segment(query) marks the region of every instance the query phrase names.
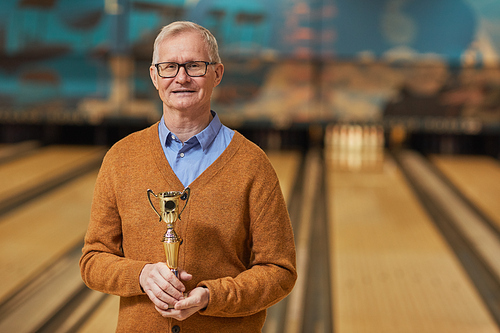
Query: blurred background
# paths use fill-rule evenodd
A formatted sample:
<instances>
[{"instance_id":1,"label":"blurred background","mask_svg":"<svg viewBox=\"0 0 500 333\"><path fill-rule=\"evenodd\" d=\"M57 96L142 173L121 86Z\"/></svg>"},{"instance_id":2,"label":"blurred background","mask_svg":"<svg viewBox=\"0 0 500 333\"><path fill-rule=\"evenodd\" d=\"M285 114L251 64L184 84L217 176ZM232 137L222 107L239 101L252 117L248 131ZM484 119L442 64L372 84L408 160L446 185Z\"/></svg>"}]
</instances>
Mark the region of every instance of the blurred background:
<instances>
[{"instance_id":1,"label":"blurred background","mask_svg":"<svg viewBox=\"0 0 500 333\"><path fill-rule=\"evenodd\" d=\"M270 309L264 332L499 332L500 314L500 23L500 0L325 0L1 0L0 5L0 277L0 332L113 332L116 325L117 298L86 290L79 277L78 260L89 214L95 176L105 151L116 141L161 119L162 106L149 75L154 39L162 26L177 20L190 20L205 26L216 36L225 70L223 82L215 89L211 104L224 124L241 132L265 150L276 169L290 209L298 253L299 280L291 295Z\"/></svg>"},{"instance_id":2,"label":"blurred background","mask_svg":"<svg viewBox=\"0 0 500 333\"><path fill-rule=\"evenodd\" d=\"M45 143L63 142L110 144L127 132L128 126L141 127L159 119L161 104L149 77L153 41L160 28L175 20L192 20L210 29L218 39L223 60L227 68L224 79L213 99L213 108L233 128L261 128L283 130L302 129L312 124L322 125L332 122L351 122L383 125L387 133L396 126L405 128L407 141L421 150L437 152L480 152L495 156L499 153L497 130L500 117L498 110L500 77L497 66L500 41L497 1L404 1L278 0L274 1L90 0L4 0L0 6L0 117L3 143L35 138Z\"/></svg>"}]
</instances>

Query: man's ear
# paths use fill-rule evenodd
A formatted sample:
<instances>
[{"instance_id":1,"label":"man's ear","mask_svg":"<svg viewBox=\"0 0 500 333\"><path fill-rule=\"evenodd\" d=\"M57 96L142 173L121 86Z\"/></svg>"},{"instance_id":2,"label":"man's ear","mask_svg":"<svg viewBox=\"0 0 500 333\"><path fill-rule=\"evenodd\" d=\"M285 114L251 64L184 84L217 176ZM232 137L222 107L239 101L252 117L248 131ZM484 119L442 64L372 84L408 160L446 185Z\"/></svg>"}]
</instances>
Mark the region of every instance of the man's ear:
<instances>
[{"instance_id":1,"label":"man's ear","mask_svg":"<svg viewBox=\"0 0 500 333\"><path fill-rule=\"evenodd\" d=\"M158 77L157 72L155 66L151 65L150 68L150 76L153 84L158 91Z\"/></svg>"},{"instance_id":2,"label":"man's ear","mask_svg":"<svg viewBox=\"0 0 500 333\"><path fill-rule=\"evenodd\" d=\"M222 63L219 63L215 65L215 78L214 87L218 85L221 81L223 76L224 71L224 67Z\"/></svg>"}]
</instances>

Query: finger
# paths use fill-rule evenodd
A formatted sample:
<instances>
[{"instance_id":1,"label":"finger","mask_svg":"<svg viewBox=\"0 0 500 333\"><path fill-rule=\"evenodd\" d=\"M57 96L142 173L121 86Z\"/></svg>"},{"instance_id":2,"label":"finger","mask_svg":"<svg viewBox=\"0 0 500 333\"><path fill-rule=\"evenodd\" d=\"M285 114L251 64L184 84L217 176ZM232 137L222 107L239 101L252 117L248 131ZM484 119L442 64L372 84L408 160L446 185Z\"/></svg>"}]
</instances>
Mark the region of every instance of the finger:
<instances>
[{"instance_id":1,"label":"finger","mask_svg":"<svg viewBox=\"0 0 500 333\"><path fill-rule=\"evenodd\" d=\"M174 305L177 301L178 300L174 298L166 293L161 289L157 286L147 291L146 292L146 293L155 306L157 306L160 308L164 309L168 309L169 308L169 304Z\"/></svg>"},{"instance_id":2,"label":"finger","mask_svg":"<svg viewBox=\"0 0 500 333\"><path fill-rule=\"evenodd\" d=\"M156 297L151 291L146 292L151 301L155 306L157 308L165 310L169 309L169 304L164 302Z\"/></svg>"},{"instance_id":3,"label":"finger","mask_svg":"<svg viewBox=\"0 0 500 333\"><path fill-rule=\"evenodd\" d=\"M158 282L158 286L160 290L164 292L167 296L171 297L176 301L180 300L184 295L183 291L185 290L185 286L181 284L182 288L182 290L180 290L173 286L170 279L169 281L162 280ZM161 294L157 294L160 299L170 302L170 300L164 298ZM175 276L174 279L176 279Z\"/></svg>"},{"instance_id":4,"label":"finger","mask_svg":"<svg viewBox=\"0 0 500 333\"><path fill-rule=\"evenodd\" d=\"M175 276L165 264L163 264L163 265L159 267L159 272L163 279L169 283L176 291L170 290L165 289L171 287L165 284L160 284L161 287L170 294L174 297L178 297L177 298L181 297L183 292L185 291L185 287L181 281ZM173 292L174 294L170 293Z\"/></svg>"},{"instance_id":5,"label":"finger","mask_svg":"<svg viewBox=\"0 0 500 333\"><path fill-rule=\"evenodd\" d=\"M175 303L174 309L177 310L183 310L195 307L197 306L198 302L197 302L191 298L188 297L188 298L181 300Z\"/></svg>"},{"instance_id":6,"label":"finger","mask_svg":"<svg viewBox=\"0 0 500 333\"><path fill-rule=\"evenodd\" d=\"M189 309L195 307L202 307L202 300L201 296L197 291L195 288L187 297L175 303L175 307L173 307L177 310Z\"/></svg>"},{"instance_id":7,"label":"finger","mask_svg":"<svg viewBox=\"0 0 500 333\"><path fill-rule=\"evenodd\" d=\"M145 290L149 288L155 284L161 285L160 281L164 281L166 280L165 276L167 276L171 273L167 266L163 263L157 263L155 264L147 264L141 272L140 279L141 284Z\"/></svg>"},{"instance_id":8,"label":"finger","mask_svg":"<svg viewBox=\"0 0 500 333\"><path fill-rule=\"evenodd\" d=\"M155 305L155 309L164 317L171 317L172 315L172 311L174 310L168 309L164 309L159 307Z\"/></svg>"},{"instance_id":9,"label":"finger","mask_svg":"<svg viewBox=\"0 0 500 333\"><path fill-rule=\"evenodd\" d=\"M170 310L166 311L161 309L156 308L156 309L163 317L177 319L175 320L182 321L188 318L197 311L196 309L180 310Z\"/></svg>"},{"instance_id":10,"label":"finger","mask_svg":"<svg viewBox=\"0 0 500 333\"><path fill-rule=\"evenodd\" d=\"M188 273L184 270L179 270L179 276L180 280L186 281L190 281L192 279L192 275Z\"/></svg>"}]
</instances>

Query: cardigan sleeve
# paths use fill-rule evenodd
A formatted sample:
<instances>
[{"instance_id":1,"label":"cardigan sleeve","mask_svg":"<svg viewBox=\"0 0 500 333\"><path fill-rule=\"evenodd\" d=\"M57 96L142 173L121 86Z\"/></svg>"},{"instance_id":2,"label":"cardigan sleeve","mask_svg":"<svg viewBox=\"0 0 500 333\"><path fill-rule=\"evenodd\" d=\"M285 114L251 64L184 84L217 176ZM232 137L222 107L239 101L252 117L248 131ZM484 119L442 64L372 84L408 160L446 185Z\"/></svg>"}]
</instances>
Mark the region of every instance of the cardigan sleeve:
<instances>
[{"instance_id":1,"label":"cardigan sleeve","mask_svg":"<svg viewBox=\"0 0 500 333\"><path fill-rule=\"evenodd\" d=\"M259 212L255 220L251 222L251 249L252 253L249 268L235 277L226 277L214 280L202 281L197 285L208 288L210 292L210 300L208 305L200 314L208 316L233 317L252 315L265 309L283 299L292 289L297 278L295 258L295 249L292 229L286 205L278 181L265 202L259 206Z\"/></svg>"},{"instance_id":2,"label":"cardigan sleeve","mask_svg":"<svg viewBox=\"0 0 500 333\"><path fill-rule=\"evenodd\" d=\"M112 155L108 153L104 160L97 178L91 210L91 215L80 262L80 267L82 279L89 288L106 293L122 296L134 296L143 294L139 281L139 275L146 262L129 259L124 257L122 246L122 228L120 215L117 208L116 199L116 189L112 178L115 166Z\"/></svg>"}]
</instances>

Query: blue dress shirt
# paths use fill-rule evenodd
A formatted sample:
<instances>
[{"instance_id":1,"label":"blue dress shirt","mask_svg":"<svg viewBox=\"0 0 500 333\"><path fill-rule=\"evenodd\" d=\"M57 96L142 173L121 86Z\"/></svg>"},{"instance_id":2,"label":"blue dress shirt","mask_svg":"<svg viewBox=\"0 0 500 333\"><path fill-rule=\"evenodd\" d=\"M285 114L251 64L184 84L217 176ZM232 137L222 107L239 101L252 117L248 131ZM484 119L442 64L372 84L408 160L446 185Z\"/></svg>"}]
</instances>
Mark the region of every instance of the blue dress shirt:
<instances>
[{"instance_id":1,"label":"blue dress shirt","mask_svg":"<svg viewBox=\"0 0 500 333\"><path fill-rule=\"evenodd\" d=\"M218 114L211 110L213 118L209 125L201 132L192 137L183 143L166 127L163 116L159 124L159 137L165 155L172 169L184 186L186 187L200 175L218 158L227 147L231 141L234 134L234 131L221 124Z\"/></svg>"}]
</instances>

